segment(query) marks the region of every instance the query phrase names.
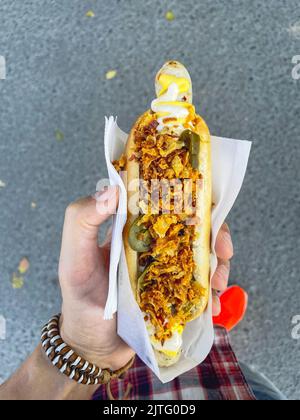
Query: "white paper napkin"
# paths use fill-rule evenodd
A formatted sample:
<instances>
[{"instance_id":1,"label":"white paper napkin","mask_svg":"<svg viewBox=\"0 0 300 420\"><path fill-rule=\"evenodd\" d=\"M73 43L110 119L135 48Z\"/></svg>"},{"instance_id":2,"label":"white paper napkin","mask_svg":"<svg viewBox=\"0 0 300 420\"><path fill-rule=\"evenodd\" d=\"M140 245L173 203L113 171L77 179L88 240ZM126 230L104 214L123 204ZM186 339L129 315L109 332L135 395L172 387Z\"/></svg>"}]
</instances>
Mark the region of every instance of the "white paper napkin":
<instances>
[{"instance_id":1,"label":"white paper napkin","mask_svg":"<svg viewBox=\"0 0 300 420\"><path fill-rule=\"evenodd\" d=\"M212 296L210 295L209 303L205 312L197 319L187 324L183 336L183 354L176 365L166 368L159 368L156 361L146 328L143 316L136 302L132 292L128 273L124 249L122 243L122 233L127 217L127 193L121 178L110 162L119 158L124 151L128 135L119 128L115 117L110 117L106 119L105 136L105 155L109 178L111 185L118 185L120 189L120 196L118 212L114 217L112 236L111 254L109 280L109 292L104 315L104 319L111 319L118 309L118 333L135 351L148 367L165 383L198 365L206 358L210 351L214 340L212 317ZM242 185L246 170L252 142L216 137L212 137L212 169L213 201L215 205L212 214L212 239L211 276L215 271L218 262L215 253L215 244L217 233L225 220L237 197Z\"/></svg>"}]
</instances>

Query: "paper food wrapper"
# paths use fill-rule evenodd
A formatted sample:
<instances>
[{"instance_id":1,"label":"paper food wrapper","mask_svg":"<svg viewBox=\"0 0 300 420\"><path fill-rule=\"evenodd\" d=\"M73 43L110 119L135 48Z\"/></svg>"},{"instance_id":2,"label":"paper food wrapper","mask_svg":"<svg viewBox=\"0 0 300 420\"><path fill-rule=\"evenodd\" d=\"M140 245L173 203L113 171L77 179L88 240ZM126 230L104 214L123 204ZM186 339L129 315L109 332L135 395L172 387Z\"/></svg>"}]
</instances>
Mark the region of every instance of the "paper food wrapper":
<instances>
[{"instance_id":1,"label":"paper food wrapper","mask_svg":"<svg viewBox=\"0 0 300 420\"><path fill-rule=\"evenodd\" d=\"M109 291L104 315L104 319L111 319L117 311L118 321L118 334L137 354L143 361L157 376L165 384L204 361L213 346L214 334L212 318L212 296L211 292L207 309L199 318L187 324L183 334L183 351L180 360L173 366L166 368L159 368L149 339L142 313L132 293L122 239L122 233L127 217L127 194L122 179L114 168L111 162L119 158L124 151L128 135L118 127L116 118L110 117L106 119L105 134L105 155L109 178L111 185L118 185L120 189L119 208L114 218L112 236L109 279ZM215 244L217 233L225 220L237 197L242 185L245 174L251 146L251 142L217 137L212 137L212 167L213 201L214 205L212 213L212 235L211 276L215 271L217 264L217 260L215 252Z\"/></svg>"}]
</instances>

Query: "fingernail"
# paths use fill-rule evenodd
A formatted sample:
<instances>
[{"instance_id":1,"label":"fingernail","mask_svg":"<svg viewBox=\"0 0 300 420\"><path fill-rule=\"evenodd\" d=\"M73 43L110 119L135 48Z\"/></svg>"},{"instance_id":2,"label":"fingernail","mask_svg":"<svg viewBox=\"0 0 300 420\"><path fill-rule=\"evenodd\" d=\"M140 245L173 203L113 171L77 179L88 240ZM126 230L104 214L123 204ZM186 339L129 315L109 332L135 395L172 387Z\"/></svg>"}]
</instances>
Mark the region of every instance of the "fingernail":
<instances>
[{"instance_id":1,"label":"fingernail","mask_svg":"<svg viewBox=\"0 0 300 420\"><path fill-rule=\"evenodd\" d=\"M114 197L118 188L117 186L110 186L105 190L96 192L94 196L95 200L99 202L104 202Z\"/></svg>"}]
</instances>

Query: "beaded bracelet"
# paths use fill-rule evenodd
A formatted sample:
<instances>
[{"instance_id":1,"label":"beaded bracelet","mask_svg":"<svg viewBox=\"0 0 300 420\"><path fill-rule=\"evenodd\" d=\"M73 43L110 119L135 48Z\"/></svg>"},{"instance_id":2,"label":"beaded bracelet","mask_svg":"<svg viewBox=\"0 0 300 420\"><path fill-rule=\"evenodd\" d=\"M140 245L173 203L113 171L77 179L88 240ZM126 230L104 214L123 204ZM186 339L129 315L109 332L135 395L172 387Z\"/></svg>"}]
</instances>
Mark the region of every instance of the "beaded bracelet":
<instances>
[{"instance_id":1,"label":"beaded bracelet","mask_svg":"<svg viewBox=\"0 0 300 420\"><path fill-rule=\"evenodd\" d=\"M79 355L67 344L61 338L59 330L59 324L60 314L50 319L48 323L43 327L41 337L42 346L47 356L53 365L58 368L61 373L76 381L79 384L94 385L99 384L108 384L112 379L121 377L127 370L131 368L134 362L134 357L121 369L114 371L107 369L101 369L92 363L89 362Z\"/></svg>"}]
</instances>

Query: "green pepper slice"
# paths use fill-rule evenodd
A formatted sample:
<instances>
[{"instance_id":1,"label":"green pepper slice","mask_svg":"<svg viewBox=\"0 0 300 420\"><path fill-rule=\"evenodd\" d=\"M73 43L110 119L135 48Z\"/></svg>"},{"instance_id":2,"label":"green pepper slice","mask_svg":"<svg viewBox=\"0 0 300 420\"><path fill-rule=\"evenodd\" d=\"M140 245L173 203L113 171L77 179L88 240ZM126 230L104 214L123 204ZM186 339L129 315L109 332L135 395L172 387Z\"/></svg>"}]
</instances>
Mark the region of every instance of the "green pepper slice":
<instances>
[{"instance_id":1,"label":"green pepper slice","mask_svg":"<svg viewBox=\"0 0 300 420\"><path fill-rule=\"evenodd\" d=\"M140 303L140 296L144 288L144 281L146 276L149 271L150 268L152 264L149 264L140 275L137 281L137 298L139 305Z\"/></svg>"},{"instance_id":2,"label":"green pepper slice","mask_svg":"<svg viewBox=\"0 0 300 420\"><path fill-rule=\"evenodd\" d=\"M186 147L188 148L190 156L190 162L192 166L194 169L198 169L199 165L199 161L200 143L201 142L200 137L198 134L188 129L182 132L179 138L179 141L183 141L184 142Z\"/></svg>"},{"instance_id":3,"label":"green pepper slice","mask_svg":"<svg viewBox=\"0 0 300 420\"><path fill-rule=\"evenodd\" d=\"M140 275L137 282L137 286L139 291L141 291L143 288L144 284L144 280L146 276L149 271L151 264L150 265L146 267L142 273Z\"/></svg>"},{"instance_id":4,"label":"green pepper slice","mask_svg":"<svg viewBox=\"0 0 300 420\"><path fill-rule=\"evenodd\" d=\"M148 229L142 224L138 224L142 216L139 216L133 223L130 228L129 233L128 239L130 247L134 250L138 252L146 252L150 250L151 246L152 238Z\"/></svg>"}]
</instances>

